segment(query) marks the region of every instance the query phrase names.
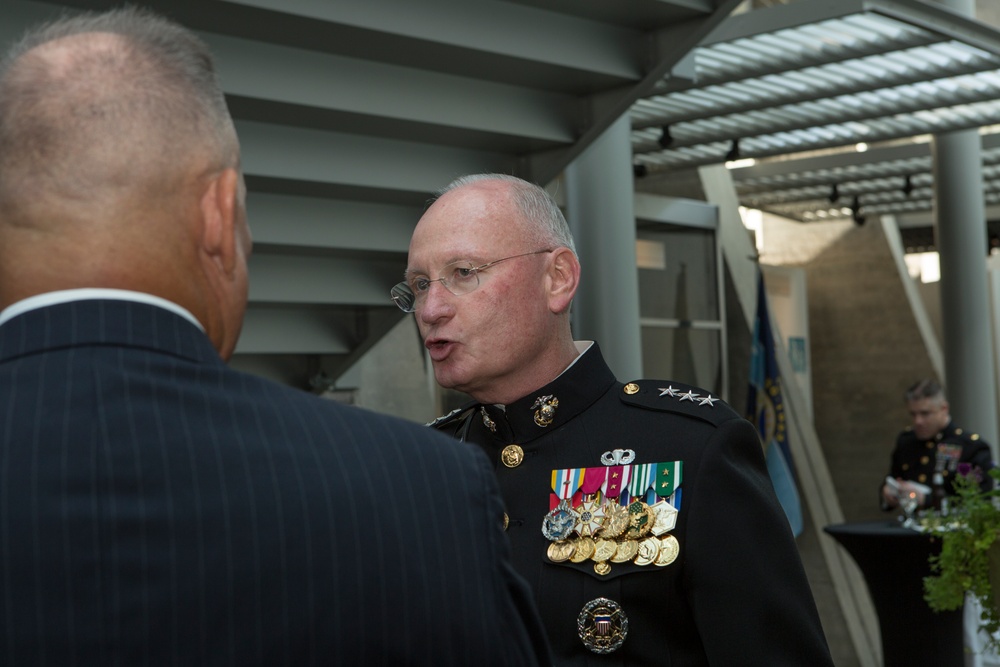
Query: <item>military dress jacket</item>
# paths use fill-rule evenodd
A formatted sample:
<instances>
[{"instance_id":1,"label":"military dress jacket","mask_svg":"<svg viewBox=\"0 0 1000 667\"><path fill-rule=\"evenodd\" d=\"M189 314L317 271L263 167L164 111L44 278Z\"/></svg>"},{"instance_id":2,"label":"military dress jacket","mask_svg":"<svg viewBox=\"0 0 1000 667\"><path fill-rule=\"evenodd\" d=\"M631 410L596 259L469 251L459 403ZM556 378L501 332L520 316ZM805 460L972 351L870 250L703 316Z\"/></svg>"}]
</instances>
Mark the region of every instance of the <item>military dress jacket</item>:
<instances>
[{"instance_id":1,"label":"military dress jacket","mask_svg":"<svg viewBox=\"0 0 1000 667\"><path fill-rule=\"evenodd\" d=\"M910 427L898 435L891 459L890 476L931 486L936 468L941 468L946 494L954 495L953 480L958 471L959 464L966 463L981 470L981 486L984 491L992 489L992 478L985 473L993 467L991 448L978 434L968 432L951 422L930 440L920 440Z\"/></svg>"},{"instance_id":2,"label":"military dress jacket","mask_svg":"<svg viewBox=\"0 0 1000 667\"><path fill-rule=\"evenodd\" d=\"M505 506L515 566L533 588L558 665L618 665L688 667L727 665L772 667L833 665L815 605L789 525L767 475L761 445L754 427L719 399L702 390L673 382L644 380L623 384L616 380L595 344L556 380L506 407L471 405L433 422L433 426L483 447L494 462ZM620 508L629 509L626 531L610 515L620 516ZM655 505L677 509L657 514L647 509Z\"/></svg>"}]
</instances>

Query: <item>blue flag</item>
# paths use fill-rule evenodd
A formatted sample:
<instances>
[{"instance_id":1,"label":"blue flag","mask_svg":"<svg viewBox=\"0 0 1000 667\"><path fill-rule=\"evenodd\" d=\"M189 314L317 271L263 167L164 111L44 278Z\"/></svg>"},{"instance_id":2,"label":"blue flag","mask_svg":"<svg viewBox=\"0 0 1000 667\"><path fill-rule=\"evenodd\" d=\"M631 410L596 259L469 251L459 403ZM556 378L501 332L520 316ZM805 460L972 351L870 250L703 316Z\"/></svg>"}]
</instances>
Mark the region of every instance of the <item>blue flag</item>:
<instances>
[{"instance_id":1,"label":"blue flag","mask_svg":"<svg viewBox=\"0 0 1000 667\"><path fill-rule=\"evenodd\" d=\"M788 440L780 374L778 369L763 277L761 274L758 283L758 302L753 334L753 344L748 394L747 417L756 427L763 443L767 467L775 491L789 521L793 533L796 537L803 532L803 520L801 506Z\"/></svg>"}]
</instances>

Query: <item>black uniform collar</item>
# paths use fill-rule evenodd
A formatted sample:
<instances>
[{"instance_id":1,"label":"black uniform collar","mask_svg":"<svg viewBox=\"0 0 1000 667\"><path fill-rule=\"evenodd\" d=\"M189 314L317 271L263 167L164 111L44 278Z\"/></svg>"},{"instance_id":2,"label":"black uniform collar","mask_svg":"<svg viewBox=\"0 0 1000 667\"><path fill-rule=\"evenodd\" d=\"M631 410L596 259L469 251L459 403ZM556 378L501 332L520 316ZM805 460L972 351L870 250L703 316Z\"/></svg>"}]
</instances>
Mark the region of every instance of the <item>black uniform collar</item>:
<instances>
[{"instance_id":1,"label":"black uniform collar","mask_svg":"<svg viewBox=\"0 0 1000 667\"><path fill-rule=\"evenodd\" d=\"M604 360L598 345L594 343L565 371L550 383L506 406L484 405L479 416L473 416L474 420L482 420L475 429L486 428L488 438L503 444L523 444L555 430L586 410L616 383L616 379ZM541 408L547 403L551 406L551 422L546 425L547 419Z\"/></svg>"}]
</instances>

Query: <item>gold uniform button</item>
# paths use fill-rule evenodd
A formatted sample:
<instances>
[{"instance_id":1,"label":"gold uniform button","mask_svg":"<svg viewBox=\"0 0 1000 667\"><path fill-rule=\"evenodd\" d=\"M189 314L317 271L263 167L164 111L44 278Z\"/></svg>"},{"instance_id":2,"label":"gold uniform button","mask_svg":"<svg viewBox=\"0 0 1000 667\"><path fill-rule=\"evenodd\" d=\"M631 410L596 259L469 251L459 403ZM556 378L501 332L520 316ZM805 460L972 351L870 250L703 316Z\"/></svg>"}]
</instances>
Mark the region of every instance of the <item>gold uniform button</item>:
<instances>
[{"instance_id":1,"label":"gold uniform button","mask_svg":"<svg viewBox=\"0 0 1000 667\"><path fill-rule=\"evenodd\" d=\"M926 474L920 474L918 477L918 481L922 483L926 482L927 478Z\"/></svg>"},{"instance_id":2,"label":"gold uniform button","mask_svg":"<svg viewBox=\"0 0 1000 667\"><path fill-rule=\"evenodd\" d=\"M957 427L955 431L956 435L960 435L963 433L963 429Z\"/></svg>"},{"instance_id":3,"label":"gold uniform button","mask_svg":"<svg viewBox=\"0 0 1000 667\"><path fill-rule=\"evenodd\" d=\"M909 466L910 467L908 463L904 463L902 466L902 468L904 471L909 470Z\"/></svg>"},{"instance_id":4,"label":"gold uniform button","mask_svg":"<svg viewBox=\"0 0 1000 667\"><path fill-rule=\"evenodd\" d=\"M980 439L980 435L975 433L970 435L970 438L972 441L976 441Z\"/></svg>"},{"instance_id":5,"label":"gold uniform button","mask_svg":"<svg viewBox=\"0 0 1000 667\"><path fill-rule=\"evenodd\" d=\"M516 444L512 444L507 446L502 450L501 459L504 465L509 468L514 468L520 465L524 458L524 453L522 448Z\"/></svg>"},{"instance_id":6,"label":"gold uniform button","mask_svg":"<svg viewBox=\"0 0 1000 667\"><path fill-rule=\"evenodd\" d=\"M928 449L933 449L936 445L936 443L932 441L927 441L924 446Z\"/></svg>"},{"instance_id":7,"label":"gold uniform button","mask_svg":"<svg viewBox=\"0 0 1000 667\"><path fill-rule=\"evenodd\" d=\"M926 465L929 461L929 457L927 456L923 456L922 458L921 456L920 462L922 465Z\"/></svg>"},{"instance_id":8,"label":"gold uniform button","mask_svg":"<svg viewBox=\"0 0 1000 667\"><path fill-rule=\"evenodd\" d=\"M624 386L624 392L629 395L633 395L639 392L639 388L638 384L634 383L629 383Z\"/></svg>"},{"instance_id":9,"label":"gold uniform button","mask_svg":"<svg viewBox=\"0 0 1000 667\"><path fill-rule=\"evenodd\" d=\"M508 515L505 511L503 514L503 530L506 532L508 528L509 524L509 517Z\"/></svg>"}]
</instances>

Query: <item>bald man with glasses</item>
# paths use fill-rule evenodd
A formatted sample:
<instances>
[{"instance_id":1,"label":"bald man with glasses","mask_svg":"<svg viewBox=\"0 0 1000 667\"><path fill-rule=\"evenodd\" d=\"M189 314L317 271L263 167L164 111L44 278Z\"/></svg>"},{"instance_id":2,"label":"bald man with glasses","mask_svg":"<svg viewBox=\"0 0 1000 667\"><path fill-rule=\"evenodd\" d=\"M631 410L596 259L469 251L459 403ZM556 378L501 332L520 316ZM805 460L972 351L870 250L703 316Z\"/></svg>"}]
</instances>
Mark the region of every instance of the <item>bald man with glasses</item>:
<instances>
[{"instance_id":1,"label":"bald man with glasses","mask_svg":"<svg viewBox=\"0 0 1000 667\"><path fill-rule=\"evenodd\" d=\"M582 272L563 213L542 188L510 176L485 174L460 178L443 190L414 228L404 279L390 293L402 311L413 313L440 385L467 393L475 402L433 423L435 427L483 449L491 459L500 482L516 569L531 583L558 665L791 666L832 664L815 607L788 524L767 477L759 441L753 426L710 392L675 382L644 380L622 383L613 376L595 342L573 340L569 312Z\"/></svg>"}]
</instances>

